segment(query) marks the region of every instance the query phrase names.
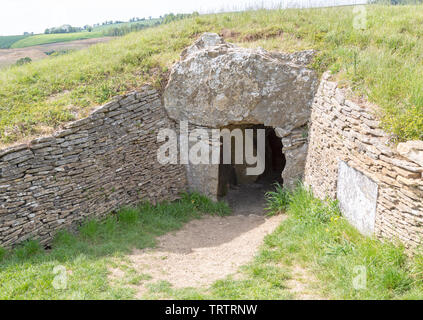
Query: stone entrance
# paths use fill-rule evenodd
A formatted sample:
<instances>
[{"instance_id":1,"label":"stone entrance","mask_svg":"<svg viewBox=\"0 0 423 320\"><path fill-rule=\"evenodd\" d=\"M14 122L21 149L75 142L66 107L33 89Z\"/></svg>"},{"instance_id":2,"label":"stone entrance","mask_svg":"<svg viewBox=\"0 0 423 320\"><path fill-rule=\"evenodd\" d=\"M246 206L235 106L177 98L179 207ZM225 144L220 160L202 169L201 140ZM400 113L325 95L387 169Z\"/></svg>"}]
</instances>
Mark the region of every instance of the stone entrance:
<instances>
[{"instance_id":1,"label":"stone entrance","mask_svg":"<svg viewBox=\"0 0 423 320\"><path fill-rule=\"evenodd\" d=\"M282 173L284 169L286 160L282 152L283 148L281 138L277 137L275 130L271 127L266 127L262 125L245 125L240 128L252 129L256 132L256 130L264 130L265 156L263 160L264 166L264 170L261 174L255 175L247 175L247 168L252 166L247 164L245 158L243 164L236 164L234 155L231 157L232 163L228 164L224 164L222 155L219 167L218 194L218 199L226 201L231 207L235 214L250 215L248 214L263 215L266 207L265 196L266 192L273 190L275 182L283 185ZM223 147L224 141L221 141L221 156L224 152ZM254 145L254 155L256 156L258 151L256 145ZM231 152L235 146L235 143L233 143ZM253 142L257 143L257 139Z\"/></svg>"},{"instance_id":2,"label":"stone entrance","mask_svg":"<svg viewBox=\"0 0 423 320\"><path fill-rule=\"evenodd\" d=\"M173 66L169 81L163 95L164 105L170 118L178 122L185 121L189 123L190 130L205 129L210 133L213 129L232 128L266 128L266 148L268 152L265 171L262 177L247 177L242 174L242 166L207 164L187 164L187 175L189 188L207 195L215 199L224 193L231 181L246 181L262 179L276 172L278 176L273 181L284 182L284 186L291 187L303 176L307 151L307 128L311 113L311 107L318 85L317 75L308 66L314 54L313 50L289 54L276 52L269 52L261 48L255 49L241 48L226 42L217 34L205 33L191 46L182 52L180 61ZM273 152L278 148L282 148L282 152ZM209 141L212 145L221 141Z\"/></svg>"},{"instance_id":3,"label":"stone entrance","mask_svg":"<svg viewBox=\"0 0 423 320\"><path fill-rule=\"evenodd\" d=\"M258 188L261 185L265 189L275 183L283 184L282 173L286 162L285 157L282 152L282 144L281 139L277 137L273 128L260 125L247 125L243 126L240 126L240 129L246 128L256 130L265 130L265 151L264 168L264 172L258 175L247 175L247 168L249 167L244 157L242 165L235 163L235 159L234 152L232 152L231 163L226 165L223 160L223 141L221 141L221 157L219 167L218 197L225 197L231 189L237 189L242 188L247 185L251 185L256 184ZM232 151L234 151L235 142L232 138ZM255 144L254 149L254 154L257 155L257 148ZM253 142L257 143L257 139Z\"/></svg>"}]
</instances>

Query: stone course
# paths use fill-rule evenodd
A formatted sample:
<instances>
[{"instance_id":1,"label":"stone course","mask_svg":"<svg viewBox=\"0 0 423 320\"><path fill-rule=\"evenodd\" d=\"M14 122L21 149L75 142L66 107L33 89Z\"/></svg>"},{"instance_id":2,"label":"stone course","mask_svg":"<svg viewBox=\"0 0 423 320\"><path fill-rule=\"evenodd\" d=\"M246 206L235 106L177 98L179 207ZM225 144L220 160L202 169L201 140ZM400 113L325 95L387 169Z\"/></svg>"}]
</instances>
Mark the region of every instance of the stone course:
<instances>
[{"instance_id":1,"label":"stone course","mask_svg":"<svg viewBox=\"0 0 423 320\"><path fill-rule=\"evenodd\" d=\"M168 119L162 105L159 93L151 87L146 86L139 92L133 92L117 98L94 111L89 117L67 124L64 129L51 136L35 139L29 143L0 150L0 246L9 247L30 238L40 239L43 244L48 244L58 229L71 229L88 218L101 218L112 211L126 205L133 205L147 199L152 202L175 199L186 186L185 168L180 165L160 165L156 159L157 144L157 130L163 128L174 128L174 123Z\"/></svg>"},{"instance_id":2,"label":"stone course","mask_svg":"<svg viewBox=\"0 0 423 320\"><path fill-rule=\"evenodd\" d=\"M375 116L378 111L377 107L365 102L353 102L351 91L341 87L335 82L330 80L330 74L326 72L323 76L312 106L311 125L309 133L309 145L305 173L305 181L312 189L317 197L323 198L327 196L336 199L339 161L343 161L375 182L378 186L378 193L374 231L374 235L381 238L397 239L403 242L409 247L413 248L422 243L423 229L423 165L420 161L419 155L423 149L421 141L409 142L395 146L392 138L382 130Z\"/></svg>"}]
</instances>

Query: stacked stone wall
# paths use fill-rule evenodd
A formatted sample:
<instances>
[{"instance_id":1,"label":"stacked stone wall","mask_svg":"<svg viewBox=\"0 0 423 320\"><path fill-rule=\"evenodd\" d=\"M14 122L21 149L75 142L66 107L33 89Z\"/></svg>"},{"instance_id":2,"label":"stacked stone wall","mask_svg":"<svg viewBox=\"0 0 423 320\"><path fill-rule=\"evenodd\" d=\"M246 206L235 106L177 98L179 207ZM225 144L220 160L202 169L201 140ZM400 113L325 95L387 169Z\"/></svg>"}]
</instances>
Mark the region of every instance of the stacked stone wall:
<instances>
[{"instance_id":1,"label":"stacked stone wall","mask_svg":"<svg viewBox=\"0 0 423 320\"><path fill-rule=\"evenodd\" d=\"M157 160L157 131L162 128L174 128L174 123L168 119L158 92L150 87L145 87L139 92L135 92L122 96L99 108L88 117L69 124L62 130L51 136L36 139L28 143L6 149L0 150L0 246L10 247L27 239L39 239L44 244L48 243L59 229L71 229L88 218L101 218L114 210L126 205L134 205L143 200L154 202L162 200L174 200L186 186L186 177L184 165L160 165Z\"/></svg>"},{"instance_id":2,"label":"stacked stone wall","mask_svg":"<svg viewBox=\"0 0 423 320\"><path fill-rule=\"evenodd\" d=\"M383 131L375 115L378 111L376 107L366 102L354 102L348 89L342 88L335 82L330 80L330 74L326 72L323 76L312 106L312 113L309 132L309 145L305 173L305 181L312 189L315 195L321 198L329 197L335 199L340 191L338 187L338 170L341 160L352 168L360 172L377 184L378 190L373 234L380 238L399 239L410 247L415 247L422 243L423 231L423 164L419 160L423 153L419 148L423 150L423 142L419 141L409 142L405 144L395 145L390 136ZM366 190L362 190L365 196Z\"/></svg>"}]
</instances>

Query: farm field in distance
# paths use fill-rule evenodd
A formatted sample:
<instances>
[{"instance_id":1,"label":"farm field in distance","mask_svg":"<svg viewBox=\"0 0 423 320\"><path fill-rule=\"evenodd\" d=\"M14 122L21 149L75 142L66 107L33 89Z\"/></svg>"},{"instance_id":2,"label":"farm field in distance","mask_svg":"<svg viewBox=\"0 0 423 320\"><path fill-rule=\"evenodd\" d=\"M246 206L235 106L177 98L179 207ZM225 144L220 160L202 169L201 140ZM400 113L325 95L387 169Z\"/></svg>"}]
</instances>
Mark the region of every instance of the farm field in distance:
<instances>
[{"instance_id":1,"label":"farm field in distance","mask_svg":"<svg viewBox=\"0 0 423 320\"><path fill-rule=\"evenodd\" d=\"M13 49L21 48L52 43L65 42L79 40L87 39L98 38L103 36L103 34L99 32L79 32L75 33L55 34L40 34L26 37L14 43L9 47Z\"/></svg>"},{"instance_id":2,"label":"farm field in distance","mask_svg":"<svg viewBox=\"0 0 423 320\"><path fill-rule=\"evenodd\" d=\"M15 35L11 36L0 36L0 49L6 49L10 48L13 44L27 37L29 37L25 35Z\"/></svg>"},{"instance_id":3,"label":"farm field in distance","mask_svg":"<svg viewBox=\"0 0 423 320\"><path fill-rule=\"evenodd\" d=\"M68 50L70 51L83 49L95 44L107 42L113 39L113 37L101 37L97 38L71 41L69 42L63 42L46 44L28 47L24 48L8 49L0 49L0 68L9 66L15 64L17 60L27 57L31 58L34 61L43 59L49 56L45 53L47 52Z\"/></svg>"},{"instance_id":4,"label":"farm field in distance","mask_svg":"<svg viewBox=\"0 0 423 320\"><path fill-rule=\"evenodd\" d=\"M103 33L95 31L96 32L80 32L72 33L50 34L23 35L4 36L0 36L0 49L12 49L23 48L32 46L48 44L53 43L66 42L78 40L89 39L103 37Z\"/></svg>"},{"instance_id":5,"label":"farm field in distance","mask_svg":"<svg viewBox=\"0 0 423 320\"><path fill-rule=\"evenodd\" d=\"M106 33L110 30L115 28L130 27L134 25L143 25L147 27L150 27L161 22L163 19L155 18L157 19L140 20L138 21L117 23L101 25L93 27L92 32L84 31L81 32L65 33L43 34L27 35L0 36L0 49L16 49L48 44L55 43L68 42L87 39L101 38L109 35Z\"/></svg>"},{"instance_id":6,"label":"farm field in distance","mask_svg":"<svg viewBox=\"0 0 423 320\"><path fill-rule=\"evenodd\" d=\"M142 24L148 26L154 26L154 24L159 23L163 20L162 19L156 18L155 19L147 20L143 20L131 22L114 23L114 24L103 25L97 26L93 28L93 32L104 32L111 29L125 27L123 26L131 27L131 25L138 25Z\"/></svg>"}]
</instances>

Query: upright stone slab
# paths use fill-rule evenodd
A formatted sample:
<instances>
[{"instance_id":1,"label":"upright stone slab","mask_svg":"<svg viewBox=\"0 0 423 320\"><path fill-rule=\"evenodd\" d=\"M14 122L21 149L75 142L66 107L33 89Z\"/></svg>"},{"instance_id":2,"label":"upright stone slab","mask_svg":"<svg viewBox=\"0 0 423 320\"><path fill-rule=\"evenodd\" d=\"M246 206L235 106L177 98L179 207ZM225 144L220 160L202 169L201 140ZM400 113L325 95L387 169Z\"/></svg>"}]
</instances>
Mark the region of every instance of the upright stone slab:
<instances>
[{"instance_id":1,"label":"upright stone slab","mask_svg":"<svg viewBox=\"0 0 423 320\"><path fill-rule=\"evenodd\" d=\"M362 173L347 165L344 161L340 161L337 188L337 196L340 206L342 212L349 222L357 228L362 234L370 236L374 233L375 220L378 192L378 185Z\"/></svg>"}]
</instances>

